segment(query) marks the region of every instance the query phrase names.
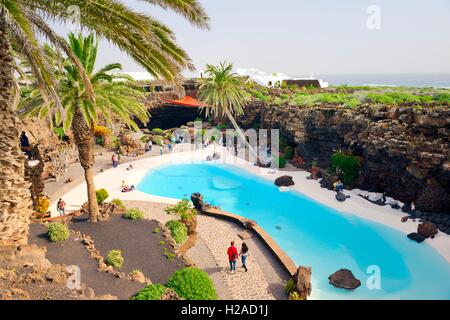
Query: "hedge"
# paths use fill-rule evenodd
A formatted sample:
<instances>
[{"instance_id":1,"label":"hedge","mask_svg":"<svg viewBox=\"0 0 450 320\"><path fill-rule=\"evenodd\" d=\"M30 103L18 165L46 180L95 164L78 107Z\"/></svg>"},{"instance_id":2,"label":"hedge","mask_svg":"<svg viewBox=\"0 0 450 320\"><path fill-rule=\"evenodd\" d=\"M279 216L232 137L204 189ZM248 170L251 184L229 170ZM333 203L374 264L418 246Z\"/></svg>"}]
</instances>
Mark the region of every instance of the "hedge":
<instances>
[{"instance_id":1,"label":"hedge","mask_svg":"<svg viewBox=\"0 0 450 320\"><path fill-rule=\"evenodd\" d=\"M137 293L132 299L133 300L160 300L162 295L163 295L167 288L164 285L160 284L151 284L146 287Z\"/></svg>"},{"instance_id":2,"label":"hedge","mask_svg":"<svg viewBox=\"0 0 450 320\"><path fill-rule=\"evenodd\" d=\"M169 280L167 284L167 287L173 290L181 297L187 300L217 300L217 294L212 281L206 272L197 268L192 267L188 267L179 270L174 273Z\"/></svg>"}]
</instances>

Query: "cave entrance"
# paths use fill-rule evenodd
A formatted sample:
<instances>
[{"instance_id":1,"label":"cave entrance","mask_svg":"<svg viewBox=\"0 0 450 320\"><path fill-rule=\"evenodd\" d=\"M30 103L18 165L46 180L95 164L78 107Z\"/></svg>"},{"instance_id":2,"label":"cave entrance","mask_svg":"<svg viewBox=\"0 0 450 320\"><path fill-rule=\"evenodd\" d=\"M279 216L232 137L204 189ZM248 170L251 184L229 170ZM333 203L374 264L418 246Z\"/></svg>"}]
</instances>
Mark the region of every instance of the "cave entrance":
<instances>
[{"instance_id":1,"label":"cave entrance","mask_svg":"<svg viewBox=\"0 0 450 320\"><path fill-rule=\"evenodd\" d=\"M147 127L151 130L157 128L165 130L182 126L197 119L206 120L205 114L200 109L202 103L191 97L187 96L180 100L165 100L162 105L149 111L151 117Z\"/></svg>"}]
</instances>

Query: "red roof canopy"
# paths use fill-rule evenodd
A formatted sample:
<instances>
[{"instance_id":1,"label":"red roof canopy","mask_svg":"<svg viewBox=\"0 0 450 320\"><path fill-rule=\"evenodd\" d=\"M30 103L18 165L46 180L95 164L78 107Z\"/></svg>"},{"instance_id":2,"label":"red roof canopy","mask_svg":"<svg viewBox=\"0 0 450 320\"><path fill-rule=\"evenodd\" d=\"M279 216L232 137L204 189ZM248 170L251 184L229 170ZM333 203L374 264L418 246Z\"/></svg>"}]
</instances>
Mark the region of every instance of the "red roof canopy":
<instances>
[{"instance_id":1,"label":"red roof canopy","mask_svg":"<svg viewBox=\"0 0 450 320\"><path fill-rule=\"evenodd\" d=\"M199 107L204 106L201 102L192 97L188 96L186 96L182 99L178 100L165 100L166 103L174 105L189 107Z\"/></svg>"}]
</instances>

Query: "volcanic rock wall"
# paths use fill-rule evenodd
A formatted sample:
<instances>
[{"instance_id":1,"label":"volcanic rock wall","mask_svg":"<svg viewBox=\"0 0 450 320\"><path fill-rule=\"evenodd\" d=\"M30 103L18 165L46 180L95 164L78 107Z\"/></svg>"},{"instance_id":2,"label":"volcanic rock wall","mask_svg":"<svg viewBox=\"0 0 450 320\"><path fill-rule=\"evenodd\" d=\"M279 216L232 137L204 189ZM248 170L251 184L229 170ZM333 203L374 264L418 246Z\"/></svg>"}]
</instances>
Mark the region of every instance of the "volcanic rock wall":
<instances>
[{"instance_id":1,"label":"volcanic rock wall","mask_svg":"<svg viewBox=\"0 0 450 320\"><path fill-rule=\"evenodd\" d=\"M415 202L417 209L429 212L450 212L450 110L449 106L419 108L412 106L393 107L378 105L367 105L355 110L346 109L333 106L300 107L280 106L266 106L257 104L246 106L246 126L249 121L259 122L262 128L276 128L296 146L297 154L307 161L316 160L321 167L325 168L329 167L331 155L338 150L346 151L363 158L360 177L355 186L369 191L384 192L406 203Z\"/></svg>"}]
</instances>

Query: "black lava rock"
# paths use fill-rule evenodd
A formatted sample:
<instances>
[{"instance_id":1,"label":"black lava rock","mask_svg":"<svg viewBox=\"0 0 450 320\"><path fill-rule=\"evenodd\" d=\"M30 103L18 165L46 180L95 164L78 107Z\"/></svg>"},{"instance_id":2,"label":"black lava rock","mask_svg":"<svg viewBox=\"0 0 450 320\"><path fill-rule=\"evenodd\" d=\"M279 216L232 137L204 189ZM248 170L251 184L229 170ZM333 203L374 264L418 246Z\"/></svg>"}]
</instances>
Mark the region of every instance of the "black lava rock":
<instances>
[{"instance_id":1,"label":"black lava rock","mask_svg":"<svg viewBox=\"0 0 450 320\"><path fill-rule=\"evenodd\" d=\"M291 186L296 184L294 182L292 176L289 176L285 175L287 176L282 176L276 179L275 181L275 185L279 186L277 187L282 187L282 186L286 187Z\"/></svg>"},{"instance_id":2,"label":"black lava rock","mask_svg":"<svg viewBox=\"0 0 450 320\"><path fill-rule=\"evenodd\" d=\"M423 242L426 238L427 237L423 237L425 236L418 234L420 233L411 233L407 235L408 238L415 241L419 243Z\"/></svg>"}]
</instances>

